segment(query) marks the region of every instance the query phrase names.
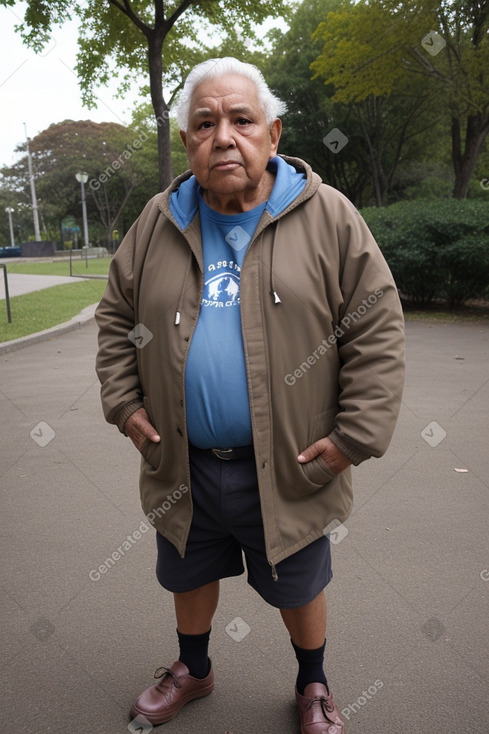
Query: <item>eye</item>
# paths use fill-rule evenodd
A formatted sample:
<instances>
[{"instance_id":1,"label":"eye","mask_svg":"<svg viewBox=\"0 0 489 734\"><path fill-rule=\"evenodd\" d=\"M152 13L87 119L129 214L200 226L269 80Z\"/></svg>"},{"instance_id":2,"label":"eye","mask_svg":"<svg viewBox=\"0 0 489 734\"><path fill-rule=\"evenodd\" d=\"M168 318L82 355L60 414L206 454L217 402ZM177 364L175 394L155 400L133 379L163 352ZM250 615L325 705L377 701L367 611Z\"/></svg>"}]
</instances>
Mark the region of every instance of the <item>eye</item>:
<instances>
[{"instance_id":1,"label":"eye","mask_svg":"<svg viewBox=\"0 0 489 734\"><path fill-rule=\"evenodd\" d=\"M209 121L205 121L200 124L198 129L208 129L212 127L213 123Z\"/></svg>"},{"instance_id":2,"label":"eye","mask_svg":"<svg viewBox=\"0 0 489 734\"><path fill-rule=\"evenodd\" d=\"M237 124L241 126L245 126L251 124L251 120L250 120L246 118L240 118L236 120Z\"/></svg>"}]
</instances>

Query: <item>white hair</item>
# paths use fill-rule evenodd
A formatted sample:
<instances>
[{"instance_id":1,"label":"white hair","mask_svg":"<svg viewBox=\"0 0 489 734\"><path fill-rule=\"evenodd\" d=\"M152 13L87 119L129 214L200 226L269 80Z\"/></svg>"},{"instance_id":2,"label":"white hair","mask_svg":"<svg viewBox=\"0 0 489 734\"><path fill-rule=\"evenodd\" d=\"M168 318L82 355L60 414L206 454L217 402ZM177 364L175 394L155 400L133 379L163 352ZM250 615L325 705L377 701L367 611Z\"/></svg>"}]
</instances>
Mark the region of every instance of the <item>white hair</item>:
<instances>
[{"instance_id":1,"label":"white hair","mask_svg":"<svg viewBox=\"0 0 489 734\"><path fill-rule=\"evenodd\" d=\"M260 70L254 65L242 62L232 57L226 57L215 59L210 59L199 64L193 68L187 77L183 88L179 96L176 108L177 119L181 130L187 130L191 98L196 87L204 80L216 78L229 74L236 74L249 78L254 82L261 105L268 125L275 119L286 112L286 104L273 94L270 90Z\"/></svg>"}]
</instances>

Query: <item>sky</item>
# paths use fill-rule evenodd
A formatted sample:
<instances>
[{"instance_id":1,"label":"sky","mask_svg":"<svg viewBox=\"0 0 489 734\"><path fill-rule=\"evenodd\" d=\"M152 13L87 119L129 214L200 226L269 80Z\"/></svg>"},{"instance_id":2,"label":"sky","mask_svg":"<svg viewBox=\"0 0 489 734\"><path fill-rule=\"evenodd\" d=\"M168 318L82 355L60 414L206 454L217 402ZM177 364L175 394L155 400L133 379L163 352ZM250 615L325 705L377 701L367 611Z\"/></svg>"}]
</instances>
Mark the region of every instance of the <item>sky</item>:
<instances>
[{"instance_id":1,"label":"sky","mask_svg":"<svg viewBox=\"0 0 489 734\"><path fill-rule=\"evenodd\" d=\"M51 40L41 55L37 55L23 44L20 36L13 28L23 20L26 3L20 1L12 8L0 7L0 166L14 163L19 157L14 151L17 144L25 142L26 133L31 139L51 124L67 119L80 120L90 119L96 122L116 122L127 125L131 118L131 108L137 101L136 90L123 100L113 98L118 86L114 83L110 88L102 87L97 92L98 100L97 109L88 109L82 105L80 91L75 71L77 44L77 25L74 21L54 29ZM146 83L147 79L143 78L140 83Z\"/></svg>"}]
</instances>

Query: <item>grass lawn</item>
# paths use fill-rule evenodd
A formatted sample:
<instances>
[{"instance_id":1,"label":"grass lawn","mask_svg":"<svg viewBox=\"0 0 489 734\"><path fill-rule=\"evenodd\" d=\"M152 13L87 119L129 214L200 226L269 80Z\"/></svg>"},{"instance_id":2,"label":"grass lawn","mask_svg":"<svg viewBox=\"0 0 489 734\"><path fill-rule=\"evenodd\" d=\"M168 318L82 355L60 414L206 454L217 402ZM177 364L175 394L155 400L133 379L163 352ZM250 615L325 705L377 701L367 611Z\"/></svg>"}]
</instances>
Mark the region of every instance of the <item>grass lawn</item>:
<instances>
[{"instance_id":1,"label":"grass lawn","mask_svg":"<svg viewBox=\"0 0 489 734\"><path fill-rule=\"evenodd\" d=\"M25 262L21 261L9 262L3 259L2 263L7 264L7 273L14 273L49 275L69 276L70 272L69 255L65 258L53 260L48 259L46 262ZM88 260L76 258L72 260L72 276L108 275L111 258L107 258L89 258Z\"/></svg>"},{"instance_id":2,"label":"grass lawn","mask_svg":"<svg viewBox=\"0 0 489 734\"><path fill-rule=\"evenodd\" d=\"M0 301L0 342L4 342L34 333L68 321L79 313L82 309L99 301L106 286L106 279L97 279L54 286L46 289L10 298L12 321L10 325L7 320L7 311L5 301Z\"/></svg>"}]
</instances>

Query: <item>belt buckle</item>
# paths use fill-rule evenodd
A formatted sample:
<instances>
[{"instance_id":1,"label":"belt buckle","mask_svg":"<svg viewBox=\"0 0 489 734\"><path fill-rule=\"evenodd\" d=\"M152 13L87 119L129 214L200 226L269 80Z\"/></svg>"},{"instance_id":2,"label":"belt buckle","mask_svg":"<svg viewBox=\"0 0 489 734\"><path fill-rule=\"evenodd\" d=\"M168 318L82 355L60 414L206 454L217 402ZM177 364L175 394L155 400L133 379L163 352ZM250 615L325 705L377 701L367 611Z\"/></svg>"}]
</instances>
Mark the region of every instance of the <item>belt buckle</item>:
<instances>
[{"instance_id":1,"label":"belt buckle","mask_svg":"<svg viewBox=\"0 0 489 734\"><path fill-rule=\"evenodd\" d=\"M222 460L231 460L234 451L233 448L223 449L216 448L212 448L211 450L214 455L218 458ZM227 456L223 454L228 454Z\"/></svg>"}]
</instances>

